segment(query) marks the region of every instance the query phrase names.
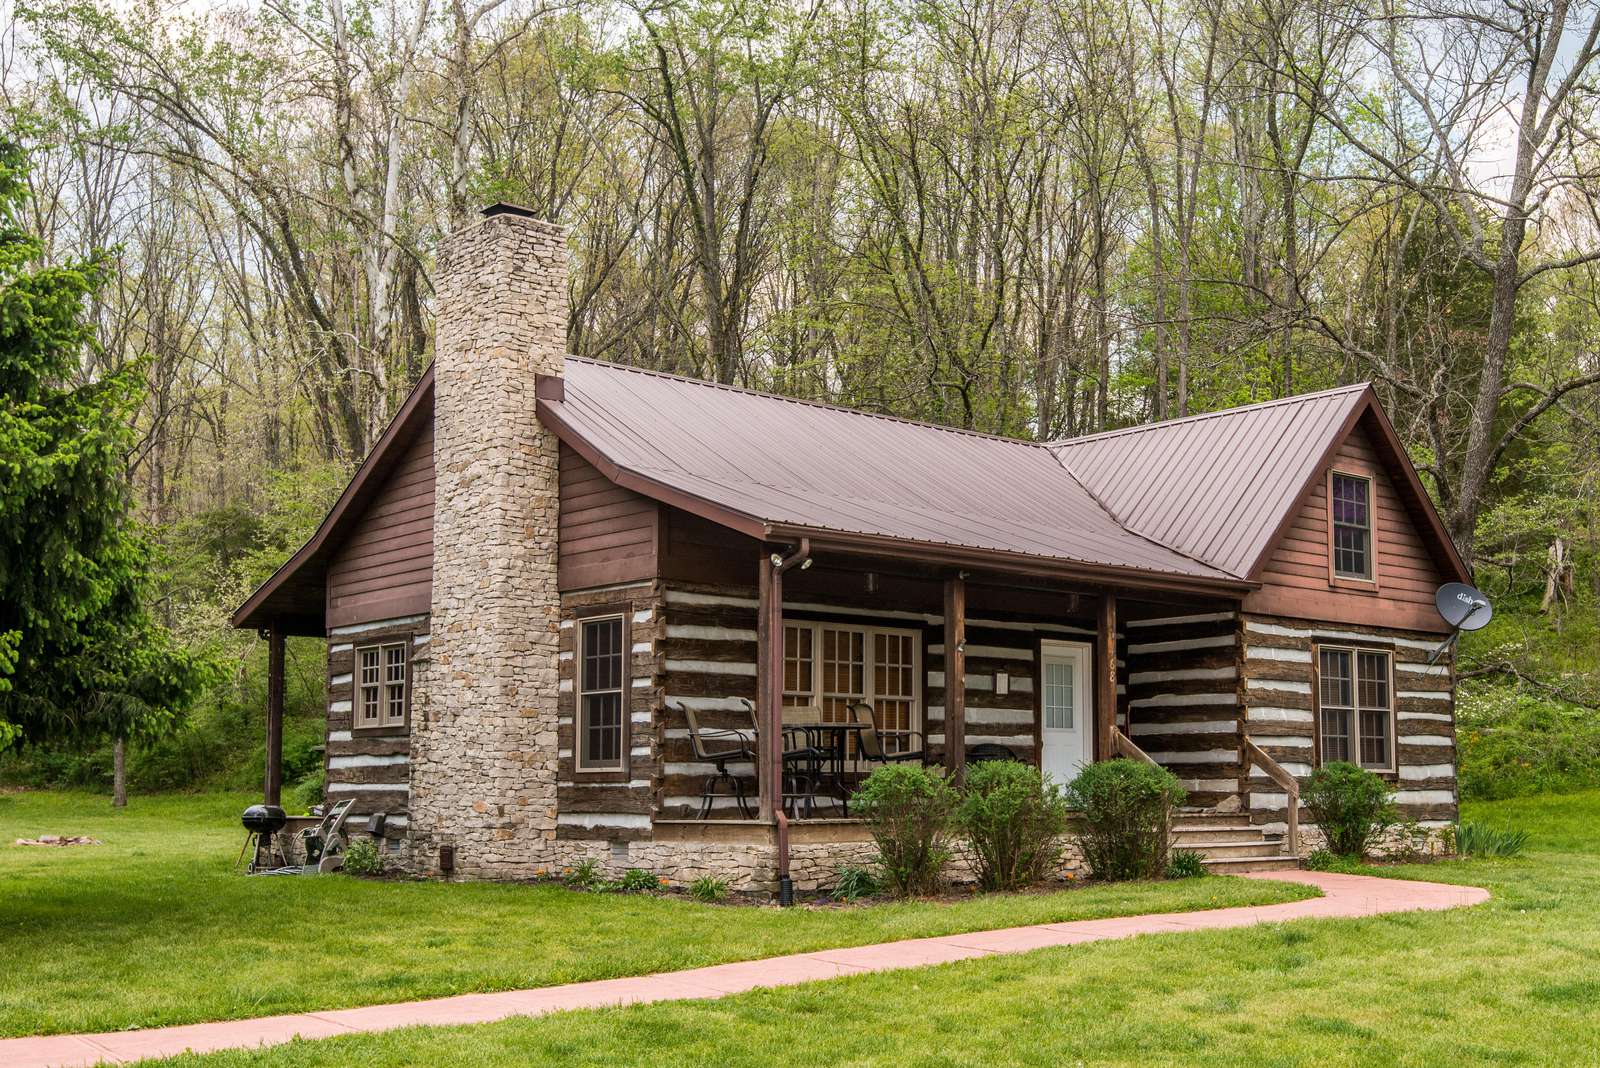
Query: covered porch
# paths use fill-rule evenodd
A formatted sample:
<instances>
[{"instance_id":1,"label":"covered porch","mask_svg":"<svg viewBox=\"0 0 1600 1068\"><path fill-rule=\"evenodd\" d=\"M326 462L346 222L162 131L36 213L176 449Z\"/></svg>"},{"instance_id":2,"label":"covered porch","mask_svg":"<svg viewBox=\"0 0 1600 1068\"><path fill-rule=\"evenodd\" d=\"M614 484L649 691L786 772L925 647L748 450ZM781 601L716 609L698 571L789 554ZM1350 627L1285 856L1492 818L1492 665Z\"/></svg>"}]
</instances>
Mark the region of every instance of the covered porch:
<instances>
[{"instance_id":1,"label":"covered porch","mask_svg":"<svg viewBox=\"0 0 1600 1068\"><path fill-rule=\"evenodd\" d=\"M787 543L764 543L745 573L755 590L673 583L664 593L662 779L654 821L655 837L705 835L695 824L746 824L754 835L776 825L854 823L846 799L862 778L887 761L909 760L940 766L959 781L969 761L1009 758L1034 764L1062 785L1086 762L1124 755L1170 766L1202 807L1237 795L1244 770L1237 693L1237 597L1204 585L1130 575L1113 582L867 552L803 537Z\"/></svg>"}]
</instances>

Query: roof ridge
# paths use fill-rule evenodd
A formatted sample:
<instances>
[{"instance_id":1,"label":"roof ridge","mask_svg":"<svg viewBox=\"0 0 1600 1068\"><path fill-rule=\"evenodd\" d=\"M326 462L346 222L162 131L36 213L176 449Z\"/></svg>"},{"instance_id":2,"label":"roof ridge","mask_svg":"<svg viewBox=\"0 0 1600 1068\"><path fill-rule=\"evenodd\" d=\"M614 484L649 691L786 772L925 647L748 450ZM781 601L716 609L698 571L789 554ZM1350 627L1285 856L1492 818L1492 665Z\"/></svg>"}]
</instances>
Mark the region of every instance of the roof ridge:
<instances>
[{"instance_id":1,"label":"roof ridge","mask_svg":"<svg viewBox=\"0 0 1600 1068\"><path fill-rule=\"evenodd\" d=\"M569 354L565 359L596 366L760 398L773 400L856 416L935 430L979 439L1046 449L1052 443L984 432L923 420L913 419L860 409L841 404L789 396L783 394L716 382L709 380L622 363Z\"/></svg>"},{"instance_id":2,"label":"roof ridge","mask_svg":"<svg viewBox=\"0 0 1600 1068\"><path fill-rule=\"evenodd\" d=\"M1043 444L1052 450L1081 443L1137 433L1205 420L1234 415L1290 404L1297 404L1334 395L1353 392L1361 392L1371 387L1370 380L1306 394L1299 394L1245 405L1241 405L1169 420L1147 423L1068 438L1052 440Z\"/></svg>"}]
</instances>

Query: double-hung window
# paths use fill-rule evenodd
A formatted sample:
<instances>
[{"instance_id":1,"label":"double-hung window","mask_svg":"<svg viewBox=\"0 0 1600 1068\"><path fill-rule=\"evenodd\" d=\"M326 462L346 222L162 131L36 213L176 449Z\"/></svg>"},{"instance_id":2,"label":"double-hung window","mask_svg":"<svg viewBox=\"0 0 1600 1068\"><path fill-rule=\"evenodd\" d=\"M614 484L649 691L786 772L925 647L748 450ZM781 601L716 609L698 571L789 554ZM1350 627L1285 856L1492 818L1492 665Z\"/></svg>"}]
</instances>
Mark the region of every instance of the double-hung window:
<instances>
[{"instance_id":1,"label":"double-hung window","mask_svg":"<svg viewBox=\"0 0 1600 1068\"><path fill-rule=\"evenodd\" d=\"M1335 578L1370 582L1374 578L1372 504L1372 481L1365 477L1334 471L1330 477L1332 566Z\"/></svg>"},{"instance_id":2,"label":"double-hung window","mask_svg":"<svg viewBox=\"0 0 1600 1068\"><path fill-rule=\"evenodd\" d=\"M354 726L359 729L403 727L406 723L409 706L408 642L361 646L356 649L356 702Z\"/></svg>"},{"instance_id":3,"label":"double-hung window","mask_svg":"<svg viewBox=\"0 0 1600 1068\"><path fill-rule=\"evenodd\" d=\"M579 771L616 771L623 769L626 732L626 667L625 630L622 616L579 620L576 746L576 764Z\"/></svg>"},{"instance_id":4,"label":"double-hung window","mask_svg":"<svg viewBox=\"0 0 1600 1068\"><path fill-rule=\"evenodd\" d=\"M1391 653L1351 647L1321 646L1318 650L1318 721L1320 762L1347 761L1374 770L1391 770L1394 766L1394 728Z\"/></svg>"},{"instance_id":5,"label":"double-hung window","mask_svg":"<svg viewBox=\"0 0 1600 1068\"><path fill-rule=\"evenodd\" d=\"M843 722L851 719L850 705L863 701L873 709L876 728L887 751L899 751L911 747L911 732L919 729L920 677L920 641L916 631L820 622L787 622L784 629L784 705L789 706L817 706L827 722Z\"/></svg>"}]
</instances>

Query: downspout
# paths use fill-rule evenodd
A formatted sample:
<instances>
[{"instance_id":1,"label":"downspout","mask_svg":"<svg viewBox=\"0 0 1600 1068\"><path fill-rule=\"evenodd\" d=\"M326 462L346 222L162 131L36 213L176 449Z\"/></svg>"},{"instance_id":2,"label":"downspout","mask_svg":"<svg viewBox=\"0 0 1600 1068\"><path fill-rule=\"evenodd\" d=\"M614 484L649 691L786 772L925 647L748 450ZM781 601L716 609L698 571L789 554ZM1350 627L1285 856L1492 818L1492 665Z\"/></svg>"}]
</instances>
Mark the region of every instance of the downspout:
<instances>
[{"instance_id":1,"label":"downspout","mask_svg":"<svg viewBox=\"0 0 1600 1068\"><path fill-rule=\"evenodd\" d=\"M777 768L777 781L772 784L773 810L775 819L776 863L780 907L793 905L793 886L789 868L789 824L782 802L782 742L781 719L784 637L782 627L782 575L794 567L810 567L811 539L802 537L796 550L787 556L774 552L769 558L771 570L766 626L768 637L763 699L771 713L773 727L766 740L768 751L767 768Z\"/></svg>"}]
</instances>

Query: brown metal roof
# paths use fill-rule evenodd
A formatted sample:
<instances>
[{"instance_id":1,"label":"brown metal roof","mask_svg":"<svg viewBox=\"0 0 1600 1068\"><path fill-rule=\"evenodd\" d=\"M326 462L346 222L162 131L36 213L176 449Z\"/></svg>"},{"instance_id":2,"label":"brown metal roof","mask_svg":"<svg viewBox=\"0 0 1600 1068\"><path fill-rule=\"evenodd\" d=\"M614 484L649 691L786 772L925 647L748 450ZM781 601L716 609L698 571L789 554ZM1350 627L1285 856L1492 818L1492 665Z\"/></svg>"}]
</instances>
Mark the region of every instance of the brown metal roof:
<instances>
[{"instance_id":1,"label":"brown metal roof","mask_svg":"<svg viewBox=\"0 0 1600 1068\"><path fill-rule=\"evenodd\" d=\"M811 537L829 545L865 551L914 552L930 560L1047 572L1130 584L1240 591L1252 587L1256 571L1337 446L1362 417L1397 474L1396 483L1447 575L1465 580L1468 574L1369 385L1360 385L1046 445L985 435L569 356L562 379L540 379L539 417L613 481L759 538ZM275 617L301 633L320 633L325 565L339 538L431 407L431 368L316 533L233 617L234 626L261 626Z\"/></svg>"},{"instance_id":2,"label":"brown metal roof","mask_svg":"<svg viewBox=\"0 0 1600 1068\"><path fill-rule=\"evenodd\" d=\"M1054 443L1049 448L1127 528L1211 564L1232 575L1247 576L1274 540L1284 518L1370 399L1368 385L1358 385Z\"/></svg>"},{"instance_id":3,"label":"brown metal roof","mask_svg":"<svg viewBox=\"0 0 1600 1068\"><path fill-rule=\"evenodd\" d=\"M1237 577L1121 526L1044 446L769 395L617 365L569 357L561 397L541 400L541 417L616 480L759 536L818 535L1072 564L1103 572L1127 572L1238 586Z\"/></svg>"},{"instance_id":4,"label":"brown metal roof","mask_svg":"<svg viewBox=\"0 0 1600 1068\"><path fill-rule=\"evenodd\" d=\"M350 525L358 520L419 429L432 417L434 373L430 365L310 539L235 611L230 621L235 628L263 629L275 621L290 635L320 636L326 632L326 577L328 565Z\"/></svg>"}]
</instances>

